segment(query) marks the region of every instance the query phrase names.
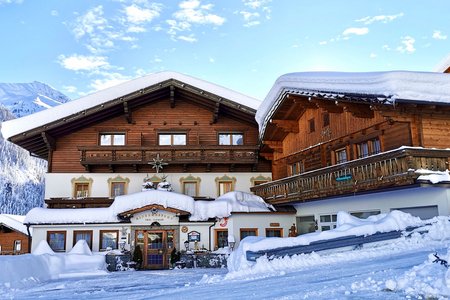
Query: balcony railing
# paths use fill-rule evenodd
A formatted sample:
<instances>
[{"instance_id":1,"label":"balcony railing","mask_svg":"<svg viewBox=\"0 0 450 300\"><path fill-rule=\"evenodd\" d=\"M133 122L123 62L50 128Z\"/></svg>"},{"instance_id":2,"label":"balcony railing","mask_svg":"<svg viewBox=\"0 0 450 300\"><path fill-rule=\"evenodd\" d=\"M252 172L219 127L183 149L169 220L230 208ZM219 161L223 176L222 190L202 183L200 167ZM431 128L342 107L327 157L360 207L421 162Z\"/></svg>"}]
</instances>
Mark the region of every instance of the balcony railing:
<instances>
[{"instance_id":1,"label":"balcony railing","mask_svg":"<svg viewBox=\"0 0 450 300\"><path fill-rule=\"evenodd\" d=\"M273 204L277 204L297 202L306 202L329 197L386 188L414 184L419 175L414 172L419 169L426 169L434 171L443 171L449 169L450 150L437 150L417 148L400 148L394 150L332 166L323 168L278 180L251 188L253 192Z\"/></svg>"},{"instance_id":2,"label":"balcony railing","mask_svg":"<svg viewBox=\"0 0 450 300\"><path fill-rule=\"evenodd\" d=\"M77 147L81 154L80 159L81 165L106 165L145 164L152 163L158 156L165 162L172 164L251 164L257 163L258 157L257 146L196 146L160 146L150 147L128 146L83 146Z\"/></svg>"}]
</instances>

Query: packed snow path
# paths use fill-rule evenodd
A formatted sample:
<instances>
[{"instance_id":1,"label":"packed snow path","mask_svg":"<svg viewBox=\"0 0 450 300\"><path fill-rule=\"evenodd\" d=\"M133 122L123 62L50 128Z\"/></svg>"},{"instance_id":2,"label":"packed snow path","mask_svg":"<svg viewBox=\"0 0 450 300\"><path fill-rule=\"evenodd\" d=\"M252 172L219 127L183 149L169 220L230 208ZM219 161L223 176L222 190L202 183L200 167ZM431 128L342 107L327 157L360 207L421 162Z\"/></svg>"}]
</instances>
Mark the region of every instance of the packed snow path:
<instances>
[{"instance_id":1,"label":"packed snow path","mask_svg":"<svg viewBox=\"0 0 450 300\"><path fill-rule=\"evenodd\" d=\"M352 251L354 253L361 252L361 258L349 262L342 253L336 254L310 256L311 260L317 258L317 264L308 267L268 274L259 274L244 278L227 278L227 269L192 269L157 271L118 272L105 276L94 276L82 278L69 278L56 280L36 285L27 289L11 290L0 290L1 299L75 299L79 298L94 299L207 299L362 299L407 299L407 294L403 291L392 292L386 290L386 281L400 277L414 266L419 265L426 261L430 252L447 253L447 246L436 250L432 246L415 250L403 251L394 254L388 251L383 255L368 259L367 250ZM333 261L332 263L320 264L324 261ZM435 268L445 268L435 263Z\"/></svg>"}]
</instances>

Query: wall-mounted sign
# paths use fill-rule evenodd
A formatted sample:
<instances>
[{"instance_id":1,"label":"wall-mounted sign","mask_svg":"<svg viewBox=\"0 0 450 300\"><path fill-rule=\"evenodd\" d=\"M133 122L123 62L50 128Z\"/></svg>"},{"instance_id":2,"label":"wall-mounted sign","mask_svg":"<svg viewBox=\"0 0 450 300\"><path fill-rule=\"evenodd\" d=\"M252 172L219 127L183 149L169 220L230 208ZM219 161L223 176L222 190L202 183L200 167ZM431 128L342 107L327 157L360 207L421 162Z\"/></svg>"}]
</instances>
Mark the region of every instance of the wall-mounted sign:
<instances>
[{"instance_id":1,"label":"wall-mounted sign","mask_svg":"<svg viewBox=\"0 0 450 300\"><path fill-rule=\"evenodd\" d=\"M280 227L280 223L270 223L270 227Z\"/></svg>"},{"instance_id":2,"label":"wall-mounted sign","mask_svg":"<svg viewBox=\"0 0 450 300\"><path fill-rule=\"evenodd\" d=\"M149 210L144 212L136 213L131 219L132 224L142 224L149 225L158 223L160 225L175 225L179 224L179 219L175 213L170 212L162 210L158 210L154 211Z\"/></svg>"},{"instance_id":3,"label":"wall-mounted sign","mask_svg":"<svg viewBox=\"0 0 450 300\"><path fill-rule=\"evenodd\" d=\"M200 233L196 231L192 231L188 233L188 241L191 242L199 242L200 240Z\"/></svg>"}]
</instances>

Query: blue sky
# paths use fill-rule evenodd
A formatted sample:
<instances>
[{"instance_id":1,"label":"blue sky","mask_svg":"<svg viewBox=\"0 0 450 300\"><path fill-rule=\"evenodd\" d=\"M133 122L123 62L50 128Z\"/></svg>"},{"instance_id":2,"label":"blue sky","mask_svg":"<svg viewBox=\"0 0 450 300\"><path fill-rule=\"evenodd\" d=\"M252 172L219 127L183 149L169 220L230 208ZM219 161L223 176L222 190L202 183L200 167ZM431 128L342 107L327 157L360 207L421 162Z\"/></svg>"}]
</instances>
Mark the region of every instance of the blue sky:
<instances>
[{"instance_id":1,"label":"blue sky","mask_svg":"<svg viewBox=\"0 0 450 300\"><path fill-rule=\"evenodd\" d=\"M28 82L36 80L49 84L74 99L97 90L146 74L166 70L177 71L221 85L260 99L265 97L277 77L288 72L318 71L344 71L355 72L400 70L433 71L450 53L450 0L440 0L235 0L210 1L206 0L173 0L165 1L135 0L92 1L84 0L0 0L0 34L2 42L0 49L0 82Z\"/></svg>"}]
</instances>

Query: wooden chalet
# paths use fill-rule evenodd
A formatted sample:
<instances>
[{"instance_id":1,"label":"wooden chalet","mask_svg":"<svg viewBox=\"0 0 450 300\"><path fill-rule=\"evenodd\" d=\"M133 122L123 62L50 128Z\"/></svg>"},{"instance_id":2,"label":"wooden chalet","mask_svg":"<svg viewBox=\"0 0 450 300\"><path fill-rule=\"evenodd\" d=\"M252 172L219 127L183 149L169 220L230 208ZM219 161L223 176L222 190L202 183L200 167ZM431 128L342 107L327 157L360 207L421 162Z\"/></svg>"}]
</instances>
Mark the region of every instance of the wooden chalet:
<instances>
[{"instance_id":1,"label":"wooden chalet","mask_svg":"<svg viewBox=\"0 0 450 300\"><path fill-rule=\"evenodd\" d=\"M361 74L331 73L301 73L287 74L279 78L258 111L257 118L260 126L261 156L272 161L272 171L274 181L253 187L251 191L273 204L295 204L316 202L315 207L323 203L317 200L331 199L336 203L340 202L338 197L370 192L386 191L393 188L410 187L425 183L418 180L422 174L416 170L425 170L429 173L448 171L450 158L450 78L447 74L402 72ZM327 202L327 209L334 217L336 212L331 200ZM297 206L298 215L302 215L302 206ZM448 209L439 212L448 215ZM316 226L319 216L315 214ZM423 200L422 205L427 206Z\"/></svg>"},{"instance_id":2,"label":"wooden chalet","mask_svg":"<svg viewBox=\"0 0 450 300\"><path fill-rule=\"evenodd\" d=\"M31 236L29 236L26 226L23 224L24 216L13 215L5 214L0 214L0 255L15 255L29 253L31 244Z\"/></svg>"}]
</instances>

